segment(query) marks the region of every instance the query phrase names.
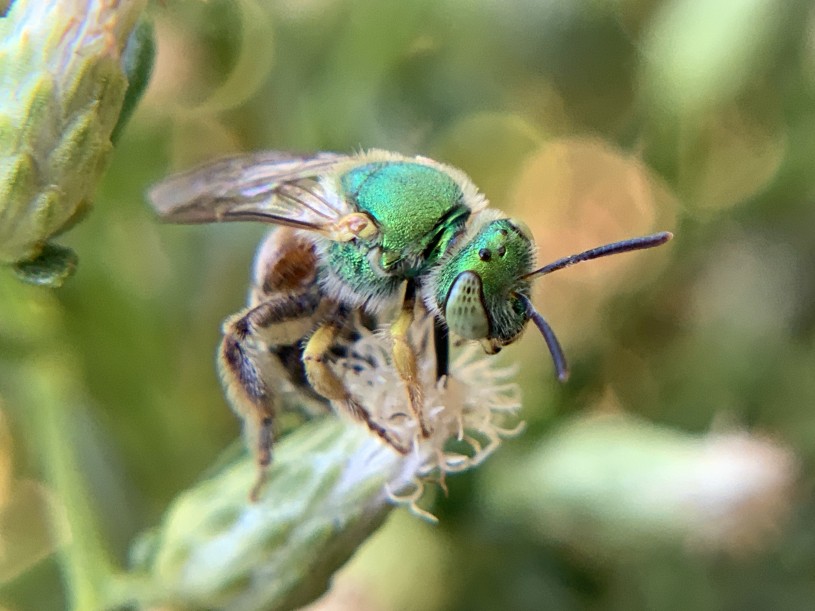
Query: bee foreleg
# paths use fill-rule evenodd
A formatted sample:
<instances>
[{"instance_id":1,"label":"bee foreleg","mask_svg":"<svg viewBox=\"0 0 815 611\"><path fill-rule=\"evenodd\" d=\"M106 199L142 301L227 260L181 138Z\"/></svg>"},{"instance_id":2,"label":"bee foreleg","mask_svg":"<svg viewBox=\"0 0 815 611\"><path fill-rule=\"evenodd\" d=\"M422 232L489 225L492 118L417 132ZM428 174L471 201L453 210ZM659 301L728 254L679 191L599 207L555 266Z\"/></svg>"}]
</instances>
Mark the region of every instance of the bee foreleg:
<instances>
[{"instance_id":1,"label":"bee foreleg","mask_svg":"<svg viewBox=\"0 0 815 611\"><path fill-rule=\"evenodd\" d=\"M219 349L218 362L222 380L233 409L245 422L247 435L258 466L258 477L249 497L253 500L257 499L272 457L272 445L276 398L266 379L268 372L268 347L275 344L289 344L306 335L313 325L312 316L316 311L319 303L319 296L311 293L305 293L300 295L279 295L226 320L223 327L224 336Z\"/></svg>"},{"instance_id":2,"label":"bee foreleg","mask_svg":"<svg viewBox=\"0 0 815 611\"><path fill-rule=\"evenodd\" d=\"M447 377L449 374L449 333L446 325L437 318L434 318L434 327L433 332L434 348L436 360L436 377L437 381Z\"/></svg>"},{"instance_id":3,"label":"bee foreleg","mask_svg":"<svg viewBox=\"0 0 815 611\"><path fill-rule=\"evenodd\" d=\"M430 431L423 418L423 394L419 376L415 350L411 346L408 334L414 319L416 285L413 280L408 280L403 303L400 313L391 327L391 335L393 342L393 361L397 371L404 382L407 390L409 406L418 424L423 437L429 437Z\"/></svg>"},{"instance_id":4,"label":"bee foreleg","mask_svg":"<svg viewBox=\"0 0 815 611\"><path fill-rule=\"evenodd\" d=\"M312 388L325 398L335 402L348 412L355 419L365 423L369 429L402 454L406 454L410 450L405 447L386 429L372 418L370 412L353 397L340 379L330 367L327 361L327 356L342 330L343 322L341 314L337 313L318 328L308 341L304 351L303 358L307 377Z\"/></svg>"}]
</instances>

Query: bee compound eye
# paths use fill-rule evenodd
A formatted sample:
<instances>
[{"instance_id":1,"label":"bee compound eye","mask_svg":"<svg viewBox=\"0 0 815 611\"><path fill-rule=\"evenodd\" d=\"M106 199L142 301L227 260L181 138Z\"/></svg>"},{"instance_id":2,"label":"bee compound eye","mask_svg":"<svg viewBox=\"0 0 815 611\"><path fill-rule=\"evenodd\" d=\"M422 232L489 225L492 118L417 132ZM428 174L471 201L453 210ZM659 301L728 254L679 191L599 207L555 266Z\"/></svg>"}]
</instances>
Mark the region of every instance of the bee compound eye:
<instances>
[{"instance_id":1,"label":"bee compound eye","mask_svg":"<svg viewBox=\"0 0 815 611\"><path fill-rule=\"evenodd\" d=\"M485 261L486 262L490 261L492 257L492 253L489 249L485 248L481 248L478 252L478 255L481 261Z\"/></svg>"}]
</instances>

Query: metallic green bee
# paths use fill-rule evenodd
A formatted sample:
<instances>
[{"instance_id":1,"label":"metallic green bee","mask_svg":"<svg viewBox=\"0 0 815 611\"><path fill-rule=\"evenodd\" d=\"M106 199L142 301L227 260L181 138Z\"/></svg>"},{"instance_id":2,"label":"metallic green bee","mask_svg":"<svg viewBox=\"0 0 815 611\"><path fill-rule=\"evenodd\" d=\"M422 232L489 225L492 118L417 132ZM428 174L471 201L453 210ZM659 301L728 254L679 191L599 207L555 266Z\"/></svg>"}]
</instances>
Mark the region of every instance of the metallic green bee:
<instances>
[{"instance_id":1,"label":"metallic green bee","mask_svg":"<svg viewBox=\"0 0 815 611\"><path fill-rule=\"evenodd\" d=\"M355 155L324 153L307 156L270 152L224 159L167 179L153 188L148 196L163 219L180 223L204 223L222 221L258 221L277 225L258 251L249 308L225 321L219 360L222 377L234 408L257 432L253 444L261 470L270 463L275 394L269 382L281 377L341 406L402 453L407 451L349 392L327 363L340 336L348 331L355 311L377 317L392 316L393 363L405 384L411 409L422 435L430 434L422 412L422 389L418 380L416 357L407 337L418 299L437 319L438 376L446 374L447 330L462 340L478 340L490 355L519 338L530 320L540 329L553 359L558 379L565 380L568 374L565 357L551 328L530 301L532 279L582 261L662 244L673 236L665 232L606 245L534 269L535 245L525 224L488 207L486 199L462 171L429 159L375 150Z\"/></svg>"}]
</instances>

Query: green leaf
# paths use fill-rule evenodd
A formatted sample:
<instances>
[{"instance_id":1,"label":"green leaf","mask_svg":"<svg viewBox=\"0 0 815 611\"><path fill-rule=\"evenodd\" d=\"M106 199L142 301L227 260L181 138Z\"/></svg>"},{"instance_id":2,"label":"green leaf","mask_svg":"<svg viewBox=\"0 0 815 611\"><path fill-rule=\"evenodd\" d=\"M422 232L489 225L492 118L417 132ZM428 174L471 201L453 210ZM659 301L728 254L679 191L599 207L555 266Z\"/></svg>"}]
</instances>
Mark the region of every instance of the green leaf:
<instances>
[{"instance_id":1,"label":"green leaf","mask_svg":"<svg viewBox=\"0 0 815 611\"><path fill-rule=\"evenodd\" d=\"M129 38L122 55L122 66L126 76L128 84L118 121L111 135L111 141L116 143L147 87L153 68L156 50L153 24L148 20L143 18L139 22Z\"/></svg>"}]
</instances>

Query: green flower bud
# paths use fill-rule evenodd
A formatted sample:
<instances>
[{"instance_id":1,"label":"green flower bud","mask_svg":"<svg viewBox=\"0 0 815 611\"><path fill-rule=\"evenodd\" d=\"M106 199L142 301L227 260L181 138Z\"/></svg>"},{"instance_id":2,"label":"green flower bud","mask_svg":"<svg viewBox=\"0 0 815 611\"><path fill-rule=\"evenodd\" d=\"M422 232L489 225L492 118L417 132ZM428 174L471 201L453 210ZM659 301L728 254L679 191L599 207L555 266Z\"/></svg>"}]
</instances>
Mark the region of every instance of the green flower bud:
<instances>
[{"instance_id":1,"label":"green flower bud","mask_svg":"<svg viewBox=\"0 0 815 611\"><path fill-rule=\"evenodd\" d=\"M111 152L111 134L119 119L128 83L121 56L147 0L62 0L15 0L0 24L0 263L15 264L19 276L36 283L58 285L72 269L76 260L62 249L46 249L47 241L76 222L87 209Z\"/></svg>"}]
</instances>

